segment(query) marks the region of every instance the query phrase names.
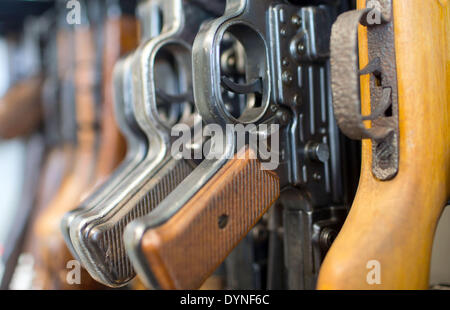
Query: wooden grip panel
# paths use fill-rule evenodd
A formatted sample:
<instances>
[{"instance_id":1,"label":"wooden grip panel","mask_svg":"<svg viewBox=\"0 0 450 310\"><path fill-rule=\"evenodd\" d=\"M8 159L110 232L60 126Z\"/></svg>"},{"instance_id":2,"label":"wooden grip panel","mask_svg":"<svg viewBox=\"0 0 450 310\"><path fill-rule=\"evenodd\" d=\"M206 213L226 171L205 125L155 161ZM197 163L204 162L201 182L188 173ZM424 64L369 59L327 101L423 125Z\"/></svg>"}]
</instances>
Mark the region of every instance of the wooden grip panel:
<instances>
[{"instance_id":1,"label":"wooden grip panel","mask_svg":"<svg viewBox=\"0 0 450 310\"><path fill-rule=\"evenodd\" d=\"M142 249L148 261L154 277L159 287L163 289L197 289L227 256L230 252L256 223L279 196L280 191L279 178L274 172L261 170L260 161L250 158L251 149L241 151L246 152L245 158L237 155L224 166L184 207L169 220L160 226L146 232L142 241Z\"/></svg>"}]
</instances>

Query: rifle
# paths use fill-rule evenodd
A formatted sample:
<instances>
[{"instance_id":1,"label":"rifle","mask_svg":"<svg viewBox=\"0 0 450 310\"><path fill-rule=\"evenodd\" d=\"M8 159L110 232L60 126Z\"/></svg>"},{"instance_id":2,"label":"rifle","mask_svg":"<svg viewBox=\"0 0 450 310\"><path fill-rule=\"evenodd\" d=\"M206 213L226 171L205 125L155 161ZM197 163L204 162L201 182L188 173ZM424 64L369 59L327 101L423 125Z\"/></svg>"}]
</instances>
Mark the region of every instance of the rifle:
<instances>
[{"instance_id":1,"label":"rifle","mask_svg":"<svg viewBox=\"0 0 450 310\"><path fill-rule=\"evenodd\" d=\"M43 81L43 75L37 75L18 82L10 88L6 94L0 98L0 137L4 139L10 139L22 136L26 136L36 131L42 119L41 98L41 92Z\"/></svg>"},{"instance_id":2,"label":"rifle","mask_svg":"<svg viewBox=\"0 0 450 310\"><path fill-rule=\"evenodd\" d=\"M345 133L355 138L368 138L362 141L362 161L360 183L347 220L325 259L321 269L317 288L323 289L428 289L431 252L434 234L440 215L450 196L450 89L449 68L450 4L446 1L377 1L382 12L372 9L366 10L366 1L358 0L359 11L354 11L340 17L332 37L336 40L335 48L346 46L348 50L339 50L350 55L350 46L356 47L355 39L357 34L359 38L359 57L362 74L372 73L369 79L368 75L361 76L361 110L364 115L373 114L365 118L358 116L351 121L341 117L339 108L345 105L353 116L359 107L356 54L350 56L354 63L335 63L333 70L342 73L345 69L350 74L345 79L354 82L346 92L350 95L345 102L337 91L340 85L334 85L334 102L338 123ZM379 86L391 91L388 97L391 108L386 104ZM370 25L368 21L377 17L381 18L381 25ZM383 41L375 45L374 36L383 32ZM371 120L370 129L361 125L361 120ZM360 21L367 26L355 29ZM382 47L386 53L377 54ZM378 118L372 116L381 110ZM396 78L391 71L395 67ZM360 137L357 132L365 132ZM333 83L340 83L337 78Z\"/></svg>"},{"instance_id":3,"label":"rifle","mask_svg":"<svg viewBox=\"0 0 450 310\"><path fill-rule=\"evenodd\" d=\"M64 53L69 65L59 68L63 77L63 92L62 96L63 112L67 118L73 115L71 94L73 88L75 95L75 103L74 107L76 127L69 126L63 129L70 135L76 134L76 145L73 151L73 161L69 172L65 177L58 192L46 208L38 217L34 226L36 257L37 273L35 286L48 289L74 288L66 280L67 264L71 257L59 230L59 223L64 213L74 207L79 201L82 195L94 182L94 172L96 156L96 142L97 138L96 129L96 105L98 90L98 78L95 73L97 69L96 65L98 61L94 41L95 31L99 28L93 28L92 24L88 26L85 19L83 24L78 26L72 31L66 25L60 33L58 48ZM81 285L75 288L92 287L99 287L83 272ZM83 8L94 11L96 2L92 4L83 3ZM84 16L92 17L86 11ZM68 148L72 148L69 143ZM73 63L73 72L71 63Z\"/></svg>"}]
</instances>

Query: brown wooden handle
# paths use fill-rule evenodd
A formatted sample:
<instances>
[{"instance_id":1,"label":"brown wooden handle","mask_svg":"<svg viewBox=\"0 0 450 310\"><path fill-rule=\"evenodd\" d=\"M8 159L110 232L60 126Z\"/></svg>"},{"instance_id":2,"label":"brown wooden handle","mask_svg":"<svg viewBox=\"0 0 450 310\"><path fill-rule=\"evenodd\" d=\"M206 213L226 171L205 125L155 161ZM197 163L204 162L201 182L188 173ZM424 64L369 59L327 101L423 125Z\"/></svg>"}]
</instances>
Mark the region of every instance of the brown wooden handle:
<instances>
[{"instance_id":1,"label":"brown wooden handle","mask_svg":"<svg viewBox=\"0 0 450 310\"><path fill-rule=\"evenodd\" d=\"M43 82L43 77L38 75L19 82L10 88L6 94L0 98L0 137L4 139L10 139L21 136L27 135L36 130L42 118L41 94Z\"/></svg>"},{"instance_id":2,"label":"brown wooden handle","mask_svg":"<svg viewBox=\"0 0 450 310\"><path fill-rule=\"evenodd\" d=\"M370 141L363 141L362 168L359 188L347 219L326 257L321 269L318 281L318 289L427 289L432 245L437 222L450 193L450 77L449 66L450 56L448 48L450 10L448 1L431 1L411 0L406 1L393 1L397 67L399 92L400 147L399 172L393 180L383 182L376 179L371 172L372 147ZM367 77L361 77L361 96L363 113L370 111L369 81ZM360 54L361 68L368 64L366 31L360 30ZM364 7L366 1L359 0L359 7ZM419 47L415 42L421 42Z\"/></svg>"},{"instance_id":3,"label":"brown wooden handle","mask_svg":"<svg viewBox=\"0 0 450 310\"><path fill-rule=\"evenodd\" d=\"M230 252L255 224L279 196L280 188L278 176L273 172L261 170L261 166L258 160L250 159L250 150L246 150L245 159L238 159L239 154L225 165L178 213L162 225L148 231L144 235L141 245L159 287L165 289L197 289L226 257Z\"/></svg>"}]
</instances>

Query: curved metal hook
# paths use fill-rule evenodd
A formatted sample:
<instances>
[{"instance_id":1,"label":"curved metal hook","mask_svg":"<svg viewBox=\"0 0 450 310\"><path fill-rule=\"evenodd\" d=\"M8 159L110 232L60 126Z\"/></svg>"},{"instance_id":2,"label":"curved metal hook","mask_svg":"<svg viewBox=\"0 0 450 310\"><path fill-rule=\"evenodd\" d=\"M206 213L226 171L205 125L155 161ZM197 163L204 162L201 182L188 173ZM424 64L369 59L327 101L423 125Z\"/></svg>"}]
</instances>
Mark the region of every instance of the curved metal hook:
<instances>
[{"instance_id":1,"label":"curved metal hook","mask_svg":"<svg viewBox=\"0 0 450 310\"><path fill-rule=\"evenodd\" d=\"M358 46L357 33L360 22L366 18L368 13L373 10L369 8L359 10L346 12L339 16L332 29L331 42L330 46L331 50L331 66L333 102L335 117L340 128L349 138L358 140L363 139L371 139L378 140L386 137L394 129L390 127L385 127L367 128L363 122L365 120L372 120L380 116L388 107L390 103L390 91L383 91L383 102L377 106L377 111L369 116L362 116L360 110L360 95L359 80L360 78L358 60ZM379 65L376 60L360 72L363 74L373 73L379 70Z\"/></svg>"}]
</instances>

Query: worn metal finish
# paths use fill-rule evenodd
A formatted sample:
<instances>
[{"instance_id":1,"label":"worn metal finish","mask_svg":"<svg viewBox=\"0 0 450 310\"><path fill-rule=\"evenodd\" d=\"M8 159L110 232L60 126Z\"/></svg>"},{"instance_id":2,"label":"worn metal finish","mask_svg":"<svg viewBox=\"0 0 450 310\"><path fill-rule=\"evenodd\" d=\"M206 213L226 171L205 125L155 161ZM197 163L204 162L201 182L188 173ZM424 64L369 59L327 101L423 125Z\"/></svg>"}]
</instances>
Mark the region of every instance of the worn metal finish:
<instances>
[{"instance_id":1,"label":"worn metal finish","mask_svg":"<svg viewBox=\"0 0 450 310\"><path fill-rule=\"evenodd\" d=\"M276 98L280 105L289 109L290 119L281 140L289 157L285 158L277 172L287 181L278 203L283 209L283 233L284 263L286 270L286 289L314 289L320 265L328 248L322 252L315 236L331 226L338 231L343 222L346 212L342 198L343 193L341 160L339 134L333 117L330 85L330 72L329 59L330 53L329 40L333 15L331 7L321 6L299 7L288 5L275 5L271 12L273 58L277 87L274 87ZM290 82L283 81L283 75L291 76Z\"/></svg>"},{"instance_id":2,"label":"worn metal finish","mask_svg":"<svg viewBox=\"0 0 450 310\"><path fill-rule=\"evenodd\" d=\"M379 1L381 10L369 8L347 12L339 16L332 29L331 44L331 57L333 101L335 115L339 126L346 135L353 139L372 139L373 145L373 155L372 166L373 174L380 180L390 180L397 174L399 153L398 148L399 133L398 126L398 104L396 66L394 37L391 0ZM357 50L358 50L357 32L359 23L368 27L369 63L365 69L359 70ZM361 115L359 81L360 75L371 74L370 80L371 98L371 114L367 116ZM367 128L363 121L371 120L371 127ZM380 24L374 24L378 15Z\"/></svg>"},{"instance_id":3,"label":"worn metal finish","mask_svg":"<svg viewBox=\"0 0 450 310\"><path fill-rule=\"evenodd\" d=\"M126 57L117 62L115 66L113 75L114 91L114 111L117 124L127 143L127 154L122 162L109 178L92 193L75 209L65 214L61 222L61 230L66 243L73 256L79 258L76 250L74 249L70 235L70 227L77 216L93 208L108 197L115 188L120 185L125 178L144 158L148 149L148 142L146 136L137 123L135 116L136 111L133 102L132 81L126 69ZM141 36L142 40L151 38L160 32L161 25L161 18L159 15L158 7L154 1L145 1L140 3L137 10L144 28Z\"/></svg>"},{"instance_id":4,"label":"worn metal finish","mask_svg":"<svg viewBox=\"0 0 450 310\"><path fill-rule=\"evenodd\" d=\"M191 122L192 108L188 102L183 104L177 103L165 109L161 109L157 92L160 84L170 91L188 92L191 86L190 75L191 66L190 57L190 46L201 22L208 18L208 14L186 1L176 0L152 2L157 3L163 18L162 33L146 41L131 55L124 60L124 72L130 87L125 90L131 92L135 112L134 116L139 126L146 136L150 148L145 157L108 196L94 207L75 218L70 228L70 236L76 251L91 276L102 283L112 287L123 286L136 275L125 253L122 236L123 229L129 222L150 212L171 190L177 186L192 169L191 164L182 160L176 160L170 155L171 141L170 131L173 124ZM174 83L170 74L162 74L156 78L157 70L169 70L165 54L173 57L173 66L176 66L178 83Z\"/></svg>"},{"instance_id":5,"label":"worn metal finish","mask_svg":"<svg viewBox=\"0 0 450 310\"><path fill-rule=\"evenodd\" d=\"M87 210L91 209L108 197L109 194L117 188L123 180L144 158L148 148L148 144L144 134L140 129L135 120L132 103L132 98L125 98L125 90L128 86L124 78L126 76L123 71L124 59L117 63L114 74L114 86L116 101L114 99L116 120L118 125L127 143L127 153L124 159L120 165L107 180L83 201L79 207L72 211L67 213L63 218L61 222L61 228L65 241L74 257L78 257L78 253L74 250L70 236L70 227L75 217L81 214Z\"/></svg>"},{"instance_id":6,"label":"worn metal finish","mask_svg":"<svg viewBox=\"0 0 450 310\"><path fill-rule=\"evenodd\" d=\"M311 240L328 225L316 226L316 222L330 220L333 213L329 210L338 204L342 193L340 162L339 135L332 114L329 84L329 49L328 42L331 26L328 9L324 7L309 7L303 8L269 0L232 0L227 3L226 13L221 17L204 24L196 38L193 49L194 93L196 105L205 122L223 125L227 124L276 123L280 125L280 165L276 171L283 188L296 187L301 189L312 210L305 218L305 230L298 229L303 222L288 226L290 236L306 233L305 238ZM205 160L149 215L131 223L127 228L124 236L127 250L137 271L149 287L163 287L143 251L142 239L149 230L156 231L180 212L187 212L184 208L230 160L230 154L236 152L234 135L226 135L226 141L214 141L224 144L224 155L216 160ZM241 43L246 55L245 79L239 83L230 79L223 68L221 44L229 33ZM323 253L307 261L295 256L290 250L295 238L287 238L285 242L286 254L295 265L303 264L309 272L295 274L297 283L301 282L303 287L313 288L318 269ZM258 105L247 105L240 116L232 115L227 107L227 99L222 89L239 94L256 94L260 100ZM319 242L305 243L302 252L319 251ZM329 225L341 227L342 217ZM235 196L246 195L238 187ZM225 257L215 257L215 264ZM286 214L291 208L285 203ZM270 137L273 132L261 133ZM298 287L292 283L291 288ZM346 208L340 208L344 213Z\"/></svg>"},{"instance_id":7,"label":"worn metal finish","mask_svg":"<svg viewBox=\"0 0 450 310\"><path fill-rule=\"evenodd\" d=\"M300 189L291 188L284 191L281 195L278 203L283 206L283 223L284 231L283 235L284 243L284 265L287 270L286 277L286 284L288 289L315 289L320 266L325 256L335 237L339 231L347 215L347 208L344 206L335 206L331 205L321 208L313 205L311 201L308 197L310 193L305 192Z\"/></svg>"},{"instance_id":8,"label":"worn metal finish","mask_svg":"<svg viewBox=\"0 0 450 310\"><path fill-rule=\"evenodd\" d=\"M269 109L271 90L268 47L267 43L266 20L259 17L265 15L271 1L251 0L233 0L227 2L226 12L223 16L205 23L200 30L194 42L193 53L194 95L197 109L206 123L214 123L225 127L226 124L249 123L261 121L265 119L272 113ZM139 275L149 287L161 287L160 279L156 277L143 251L141 243L146 232L161 226L177 215L192 198L213 179L216 174L234 157L236 143L234 134L226 134L223 141L213 141L223 145L223 152L218 159L205 160L168 196L160 204L156 210L145 217L133 222L126 228L124 236L127 251ZM263 93L261 97L261 104L257 107L247 107L240 117L235 117L227 110L221 90L222 80L220 57L220 48L225 33L232 25L239 25L244 27L234 28L233 34L240 40L247 52L246 77L247 81L261 79ZM219 264L222 258L218 257L214 263ZM247 21L250 19L255 22L250 25Z\"/></svg>"}]
</instances>

